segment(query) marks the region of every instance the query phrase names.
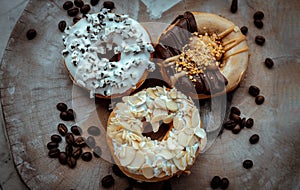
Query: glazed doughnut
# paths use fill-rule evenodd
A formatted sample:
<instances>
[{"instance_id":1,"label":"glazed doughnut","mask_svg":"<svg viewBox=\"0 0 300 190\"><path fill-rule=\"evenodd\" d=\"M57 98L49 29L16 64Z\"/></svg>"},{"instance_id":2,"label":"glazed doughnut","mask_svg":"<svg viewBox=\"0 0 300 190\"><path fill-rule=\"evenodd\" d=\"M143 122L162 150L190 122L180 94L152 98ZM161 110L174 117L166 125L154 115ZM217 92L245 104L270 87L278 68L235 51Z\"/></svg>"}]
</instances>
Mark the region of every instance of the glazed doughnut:
<instances>
[{"instance_id":1,"label":"glazed doughnut","mask_svg":"<svg viewBox=\"0 0 300 190\"><path fill-rule=\"evenodd\" d=\"M248 64L249 53L246 38L241 32L239 28L230 21L217 15L209 13L191 12L186 12L182 15L179 15L163 33L161 34L155 47L156 57L161 59L158 64L160 67L160 71L164 79L171 87L175 87L193 98L205 99L233 91L237 87L244 77Z\"/></svg>"},{"instance_id":2,"label":"glazed doughnut","mask_svg":"<svg viewBox=\"0 0 300 190\"><path fill-rule=\"evenodd\" d=\"M122 102L118 103L108 119L107 134L107 139L109 147L115 161L126 175L139 181L154 182L165 180L183 173L190 173L189 169L193 164L201 150L205 147L206 141L206 133L202 126L199 112L192 100L174 88L170 89L158 86L145 89L131 96L126 96L122 98Z\"/></svg>"},{"instance_id":3,"label":"glazed doughnut","mask_svg":"<svg viewBox=\"0 0 300 190\"><path fill-rule=\"evenodd\" d=\"M151 44L151 40L147 32L141 24L125 15L119 15L109 11L110 9L102 8L99 13L92 14L88 14L74 25L66 28L65 33L63 37L63 41L65 48L62 52L64 59L64 64L70 76L74 83L89 90L91 98L95 96L103 98L111 98L120 97L139 87L143 83L147 76L148 72L152 72L155 68L155 64L150 61L154 49Z\"/></svg>"}]
</instances>

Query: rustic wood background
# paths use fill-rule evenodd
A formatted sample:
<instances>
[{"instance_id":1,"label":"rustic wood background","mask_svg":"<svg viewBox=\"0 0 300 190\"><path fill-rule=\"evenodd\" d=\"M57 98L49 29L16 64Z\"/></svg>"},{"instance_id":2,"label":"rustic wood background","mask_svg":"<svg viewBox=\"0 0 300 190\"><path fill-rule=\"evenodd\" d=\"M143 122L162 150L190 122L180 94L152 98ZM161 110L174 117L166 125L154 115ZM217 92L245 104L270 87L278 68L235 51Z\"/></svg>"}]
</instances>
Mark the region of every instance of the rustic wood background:
<instances>
[{"instance_id":1,"label":"rustic wood background","mask_svg":"<svg viewBox=\"0 0 300 190\"><path fill-rule=\"evenodd\" d=\"M209 145L199 157L192 169L192 174L169 180L172 185L173 189L210 189L209 184L213 176L227 177L230 181L229 189L300 189L300 183L300 82L300 49L299 44L300 34L299 30L300 0L279 1L240 0L238 12L234 14L229 12L231 0L203 0L195 2L191 0L182 1L163 13L161 19L151 20L144 4L139 0L127 1L115 1L118 13L125 13L139 20L149 31L154 41L162 30L179 14L187 10L209 12L221 15L231 20L239 26L248 26L249 30L247 38L250 49L250 62L246 77L239 88L233 93L227 96L214 99L210 102L205 102L201 109L202 119L209 132ZM70 25L73 21L61 7L65 1L55 0L43 1L31 0L15 27L12 33L0 66L1 103L3 108L6 131L14 161L17 170L26 185L31 189L103 189L100 182L103 176L112 174L111 165L111 159L105 140L105 126L110 100L89 99L86 92L74 86L64 70L60 52L63 48L61 38L62 33L57 28L59 20L66 20ZM103 156L90 162L78 161L75 169L60 165L57 159L50 159L47 155L47 145L52 134L57 133L56 126L60 122L59 113L55 107L58 102L65 102L77 112L76 122L83 128L86 136L86 128L91 125L98 125L101 129L101 134L97 139L97 144L101 146L103 152ZM227 109L233 105L239 107L244 117L253 117L256 123L252 129L244 129L237 136L228 131L224 131L222 135L214 140L219 131ZM258 106L254 103L254 98L248 95L248 87L253 84L261 87L261 93L266 97L265 104ZM252 14L261 9L265 14L263 29L254 28ZM131 182L127 179L118 177L113 174L116 182L112 189L125 189ZM134 184L134 189L149 189L160 188L163 183L145 184ZM35 28L39 34L34 40L28 41L26 37L26 31L31 28ZM272 57L276 65L270 71L262 64L266 57ZM257 46L254 42L255 35L264 35L267 41L263 47ZM253 159L254 165L252 169L246 170L241 166L244 159ZM260 140L258 144L252 146L248 141L249 137L255 133L259 134ZM94 13L102 3L100 0L99 6L92 9ZM69 127L75 122L65 122Z\"/></svg>"}]
</instances>

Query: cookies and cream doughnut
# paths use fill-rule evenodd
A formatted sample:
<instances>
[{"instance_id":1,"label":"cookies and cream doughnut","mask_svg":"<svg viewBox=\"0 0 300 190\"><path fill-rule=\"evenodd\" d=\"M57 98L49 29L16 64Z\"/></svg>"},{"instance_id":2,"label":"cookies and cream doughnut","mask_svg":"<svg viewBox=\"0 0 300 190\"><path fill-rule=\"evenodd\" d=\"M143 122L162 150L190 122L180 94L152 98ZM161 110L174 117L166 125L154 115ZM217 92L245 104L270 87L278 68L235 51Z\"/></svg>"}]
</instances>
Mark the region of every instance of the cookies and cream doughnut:
<instances>
[{"instance_id":1,"label":"cookies and cream doughnut","mask_svg":"<svg viewBox=\"0 0 300 190\"><path fill-rule=\"evenodd\" d=\"M202 126L199 111L194 104L192 100L174 88L172 89L157 86L145 89L131 96L126 96L122 98L122 102L118 103L108 119L107 134L108 144L115 161L126 175L139 181L155 182L165 180L177 175L184 173L190 173L189 169L195 161L199 153L204 147L206 143L206 133Z\"/></svg>"},{"instance_id":2,"label":"cookies and cream doughnut","mask_svg":"<svg viewBox=\"0 0 300 190\"><path fill-rule=\"evenodd\" d=\"M119 15L109 11L109 9L103 8L99 13L91 14L87 14L79 21L74 25L66 28L63 40L65 48L62 52L64 59L64 63L70 77L74 83L89 90L91 97L97 96L103 98L112 97L119 97L125 94L129 94L133 90L139 87L146 78L147 74L155 69L155 65L150 60L154 50L151 44L151 40L147 32L141 24L125 15Z\"/></svg>"},{"instance_id":3,"label":"cookies and cream doughnut","mask_svg":"<svg viewBox=\"0 0 300 190\"><path fill-rule=\"evenodd\" d=\"M230 21L217 15L209 13L191 12L186 12L182 15L179 15L161 35L155 48L156 56L162 60L158 63L164 79L169 85L185 92L193 98L203 99L233 91L239 84L244 77L248 64L248 48L246 38L241 32L239 28Z\"/></svg>"}]
</instances>

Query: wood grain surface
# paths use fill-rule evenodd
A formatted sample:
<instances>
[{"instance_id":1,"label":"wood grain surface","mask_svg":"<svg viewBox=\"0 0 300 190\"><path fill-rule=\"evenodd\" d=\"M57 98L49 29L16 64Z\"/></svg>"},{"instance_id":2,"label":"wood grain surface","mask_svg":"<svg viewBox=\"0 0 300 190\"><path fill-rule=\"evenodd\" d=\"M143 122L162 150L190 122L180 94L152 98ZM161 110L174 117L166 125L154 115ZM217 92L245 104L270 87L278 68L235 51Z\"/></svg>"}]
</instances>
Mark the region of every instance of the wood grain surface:
<instances>
[{"instance_id":1,"label":"wood grain surface","mask_svg":"<svg viewBox=\"0 0 300 190\"><path fill-rule=\"evenodd\" d=\"M247 38L250 51L249 66L245 79L236 91L228 95L213 99L200 104L201 116L209 136L209 144L205 150L198 158L191 170L192 174L169 180L173 189L210 189L210 180L216 175L228 178L230 182L229 189L300 189L300 183L300 81L300 52L299 43L300 35L299 30L300 2L296 0L284 1L277 0L273 1L245 0L239 1L239 8L237 13L233 14L229 11L231 1L211 0L194 1L190 0L181 1L163 14L161 18L156 20L151 20L144 4L137 0L127 1L115 1L118 13L125 13L141 22L148 30L154 41L162 30L178 15L186 10L209 12L223 16L234 22L238 26L248 26L249 30ZM61 7L65 1L55 0L43 1L31 0L16 25L12 33L0 66L0 72L1 102L4 114L5 128L16 168L25 184L31 189L102 189L101 180L105 175L111 174L115 177L115 185L110 189L124 189L131 184L134 189L160 189L164 183L136 183L125 178L121 178L112 174L112 161L105 139L105 126L109 111L109 107L119 100L90 99L87 92L73 85L63 66L61 52L63 46L61 38L62 34L57 27L59 20L66 20L70 25L73 21ZM103 152L101 158L93 158L91 162L78 161L76 168L70 169L66 166L60 165L57 159L52 159L47 156L48 151L46 145L50 140L51 135L57 133L56 126L60 123L59 114L55 107L58 102L65 102L76 111L76 122L64 122L68 127L76 123L83 128L83 136L87 136L87 128L92 125L100 127L101 133L96 139ZM237 135L225 130L220 137L217 137L222 123L226 118L228 110L233 105L241 109L243 117L254 119L255 123L253 129L244 129ZM266 99L263 105L256 105L253 97L248 94L249 85L258 85ZM254 27L253 20L253 14L260 9L265 13L264 26L261 30ZM26 39L26 31L31 28L36 29L38 34L36 38L30 41ZM254 39L256 35L263 35L266 39L265 45L261 47L255 44ZM263 63L266 57L271 57L276 65L271 69L266 68ZM257 134L261 137L259 143L252 146L249 142L249 137L253 134ZM243 168L242 162L247 159L253 160L255 166L248 170ZM96 12L102 3L100 0L99 6L93 8L92 12ZM159 76L152 74L149 78Z\"/></svg>"}]
</instances>

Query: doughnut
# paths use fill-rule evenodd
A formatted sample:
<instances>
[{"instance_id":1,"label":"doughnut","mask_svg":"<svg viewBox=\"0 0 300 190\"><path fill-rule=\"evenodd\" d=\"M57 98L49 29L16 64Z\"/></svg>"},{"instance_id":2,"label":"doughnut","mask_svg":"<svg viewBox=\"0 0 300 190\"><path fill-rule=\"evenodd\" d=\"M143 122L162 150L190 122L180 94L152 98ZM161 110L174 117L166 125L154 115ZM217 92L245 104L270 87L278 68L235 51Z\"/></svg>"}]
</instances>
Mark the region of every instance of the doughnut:
<instances>
[{"instance_id":1,"label":"doughnut","mask_svg":"<svg viewBox=\"0 0 300 190\"><path fill-rule=\"evenodd\" d=\"M158 64L163 78L171 87L175 87L185 93L189 96L196 99L205 99L231 92L238 87L245 75L248 65L249 52L246 38L235 24L224 18L215 14L198 12L190 12L186 11L183 15L179 15L163 32L160 36L155 47L155 56L159 59Z\"/></svg>"},{"instance_id":2,"label":"doughnut","mask_svg":"<svg viewBox=\"0 0 300 190\"><path fill-rule=\"evenodd\" d=\"M128 94L143 84L149 72L154 71L155 65L151 60L154 49L151 43L150 37L142 25L125 14L121 15L112 12L108 9L102 8L99 13L87 14L74 25L66 28L65 33L62 38L65 47L62 51L65 66L71 79L75 84L88 90L91 97L96 96L102 98L114 98L123 96Z\"/></svg>"},{"instance_id":3,"label":"doughnut","mask_svg":"<svg viewBox=\"0 0 300 190\"><path fill-rule=\"evenodd\" d=\"M195 161L200 151L204 149L207 140L205 131L202 127L199 111L192 100L175 88L170 89L158 86L147 88L131 96L124 96L121 102L117 103L116 106L109 116L107 127L107 142L114 160L124 174L138 181L152 182L156 182L168 179L172 177L190 173L189 169Z\"/></svg>"}]
</instances>

